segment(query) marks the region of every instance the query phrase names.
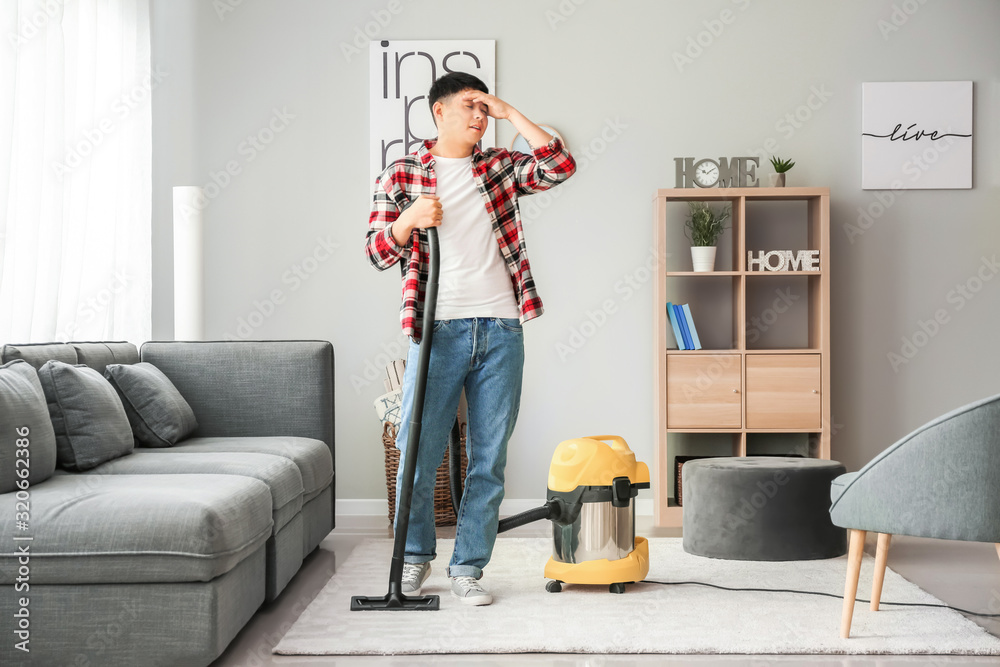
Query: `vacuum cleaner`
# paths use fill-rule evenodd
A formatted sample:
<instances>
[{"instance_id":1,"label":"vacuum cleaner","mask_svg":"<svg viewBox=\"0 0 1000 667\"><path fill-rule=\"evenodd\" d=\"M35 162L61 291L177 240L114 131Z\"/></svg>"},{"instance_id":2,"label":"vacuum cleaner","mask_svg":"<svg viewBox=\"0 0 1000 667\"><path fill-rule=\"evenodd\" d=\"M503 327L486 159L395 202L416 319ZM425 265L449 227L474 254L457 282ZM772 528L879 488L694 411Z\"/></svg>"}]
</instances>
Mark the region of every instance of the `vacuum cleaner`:
<instances>
[{"instance_id":1,"label":"vacuum cleaner","mask_svg":"<svg viewBox=\"0 0 1000 667\"><path fill-rule=\"evenodd\" d=\"M549 470L547 502L553 533L553 552L544 569L544 576L550 580L545 587L550 592L559 592L563 583L608 585L611 593L625 593L625 584L643 580L649 569L648 541L635 535L635 500L638 490L650 488L649 471L645 463L638 462L623 438L611 434L567 440L559 444L553 455ZM516 515L500 521L500 532L520 524Z\"/></svg>"},{"instance_id":2,"label":"vacuum cleaner","mask_svg":"<svg viewBox=\"0 0 1000 667\"><path fill-rule=\"evenodd\" d=\"M637 459L622 437L602 435L567 440L559 444L553 455L549 470L547 499L544 505L501 520L498 526L499 533L542 519L551 520L553 525L553 553L545 567L546 589L550 592L561 592L563 583L607 585L612 593L624 593L626 584L642 580L648 572L648 543L643 537L635 537L635 499L639 489L650 488L648 466ZM390 566L388 590L385 596L351 596L351 610L439 610L439 595L409 596L402 593L402 574L432 340L437 297L440 255L437 228L427 228L429 265L413 404L397 510L393 553ZM462 493L458 462L458 439L453 428L450 459L452 500L457 509Z\"/></svg>"}]
</instances>

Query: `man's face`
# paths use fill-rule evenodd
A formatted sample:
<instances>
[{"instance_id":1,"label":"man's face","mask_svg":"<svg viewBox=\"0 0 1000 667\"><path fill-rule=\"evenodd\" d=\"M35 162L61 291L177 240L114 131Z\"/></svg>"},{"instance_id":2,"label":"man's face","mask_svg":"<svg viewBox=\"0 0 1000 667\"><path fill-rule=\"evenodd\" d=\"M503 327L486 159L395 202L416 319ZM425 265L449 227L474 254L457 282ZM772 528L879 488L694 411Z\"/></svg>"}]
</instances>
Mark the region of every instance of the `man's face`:
<instances>
[{"instance_id":1,"label":"man's face","mask_svg":"<svg viewBox=\"0 0 1000 667\"><path fill-rule=\"evenodd\" d=\"M470 99L464 99L477 91L467 89L435 103L434 107L439 137L445 137L461 140L471 145L478 143L488 127L489 118L486 105L481 102L473 103Z\"/></svg>"}]
</instances>

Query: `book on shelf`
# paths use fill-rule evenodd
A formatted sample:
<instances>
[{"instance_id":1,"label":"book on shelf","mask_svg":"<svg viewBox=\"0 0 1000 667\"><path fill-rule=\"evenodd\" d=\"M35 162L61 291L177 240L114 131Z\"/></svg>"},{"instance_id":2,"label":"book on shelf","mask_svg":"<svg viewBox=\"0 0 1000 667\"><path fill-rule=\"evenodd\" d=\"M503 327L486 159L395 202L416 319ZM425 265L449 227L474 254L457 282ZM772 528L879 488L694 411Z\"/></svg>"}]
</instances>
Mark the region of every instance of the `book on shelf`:
<instances>
[{"instance_id":1,"label":"book on shelf","mask_svg":"<svg viewBox=\"0 0 1000 667\"><path fill-rule=\"evenodd\" d=\"M686 322L689 330L693 345L693 349L698 350L703 349L695 326L693 320L689 306L689 304L684 304L682 308L684 312Z\"/></svg>"},{"instance_id":2,"label":"book on shelf","mask_svg":"<svg viewBox=\"0 0 1000 667\"><path fill-rule=\"evenodd\" d=\"M677 347L677 349L684 350L688 349L684 344L684 340L676 314L672 303L667 301L666 308Z\"/></svg>"},{"instance_id":3,"label":"book on shelf","mask_svg":"<svg viewBox=\"0 0 1000 667\"><path fill-rule=\"evenodd\" d=\"M679 324L682 333L685 346L684 350L693 350L694 348L683 309L680 305L675 304L673 308Z\"/></svg>"},{"instance_id":4,"label":"book on shelf","mask_svg":"<svg viewBox=\"0 0 1000 667\"><path fill-rule=\"evenodd\" d=\"M673 326L665 326L665 343L666 349L681 349L678 340L675 335L673 330ZM669 304L668 306L668 312L669 310Z\"/></svg>"}]
</instances>

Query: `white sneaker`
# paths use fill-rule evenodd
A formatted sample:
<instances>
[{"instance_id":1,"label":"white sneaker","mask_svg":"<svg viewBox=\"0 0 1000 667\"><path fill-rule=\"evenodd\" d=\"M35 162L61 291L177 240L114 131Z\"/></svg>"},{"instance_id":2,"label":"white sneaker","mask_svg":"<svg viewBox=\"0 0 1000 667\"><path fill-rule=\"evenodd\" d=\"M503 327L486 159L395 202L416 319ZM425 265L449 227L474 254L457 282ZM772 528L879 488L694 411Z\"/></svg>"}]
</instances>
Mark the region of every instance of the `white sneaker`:
<instances>
[{"instance_id":1,"label":"white sneaker","mask_svg":"<svg viewBox=\"0 0 1000 667\"><path fill-rule=\"evenodd\" d=\"M491 604L493 600L493 596L481 586L478 580L470 576L458 576L456 577L451 577L451 590L453 596L459 598L463 604L478 606Z\"/></svg>"},{"instance_id":2,"label":"white sneaker","mask_svg":"<svg viewBox=\"0 0 1000 667\"><path fill-rule=\"evenodd\" d=\"M422 586L429 576L431 571L431 566L429 562L416 564L404 563L402 575L401 590L404 595L418 596L421 592Z\"/></svg>"}]
</instances>

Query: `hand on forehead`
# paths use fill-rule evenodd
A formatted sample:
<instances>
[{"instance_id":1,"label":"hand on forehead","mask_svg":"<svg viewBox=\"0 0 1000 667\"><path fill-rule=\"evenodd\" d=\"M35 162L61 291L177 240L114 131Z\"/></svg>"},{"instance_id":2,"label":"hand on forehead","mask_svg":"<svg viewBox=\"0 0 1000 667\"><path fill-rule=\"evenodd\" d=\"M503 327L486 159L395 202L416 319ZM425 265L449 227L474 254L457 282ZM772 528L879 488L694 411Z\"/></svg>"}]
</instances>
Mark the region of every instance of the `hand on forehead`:
<instances>
[{"instance_id":1,"label":"hand on forehead","mask_svg":"<svg viewBox=\"0 0 1000 667\"><path fill-rule=\"evenodd\" d=\"M486 95L480 91L472 90L466 90L461 93L461 99L464 101L476 101L478 98L478 103L482 105L485 108L489 107L485 100Z\"/></svg>"}]
</instances>

